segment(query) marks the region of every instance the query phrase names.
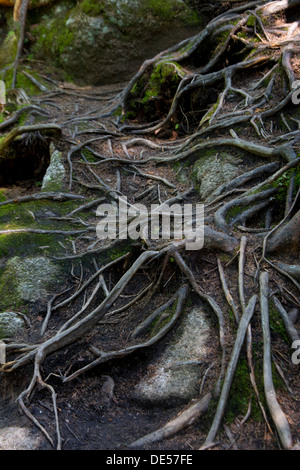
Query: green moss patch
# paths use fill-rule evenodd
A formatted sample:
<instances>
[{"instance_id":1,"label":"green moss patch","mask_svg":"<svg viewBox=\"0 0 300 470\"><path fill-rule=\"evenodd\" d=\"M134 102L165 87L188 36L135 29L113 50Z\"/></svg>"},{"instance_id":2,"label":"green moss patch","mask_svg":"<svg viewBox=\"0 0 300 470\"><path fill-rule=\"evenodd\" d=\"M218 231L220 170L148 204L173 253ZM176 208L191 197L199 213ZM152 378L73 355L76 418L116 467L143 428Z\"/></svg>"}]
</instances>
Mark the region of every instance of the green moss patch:
<instances>
[{"instance_id":1,"label":"green moss patch","mask_svg":"<svg viewBox=\"0 0 300 470\"><path fill-rule=\"evenodd\" d=\"M270 301L269 306L269 312L270 328L271 332L276 335L283 339L286 344L289 345L290 341L287 335L285 327L282 319L280 315L277 310L273 301Z\"/></svg>"},{"instance_id":2,"label":"green moss patch","mask_svg":"<svg viewBox=\"0 0 300 470\"><path fill-rule=\"evenodd\" d=\"M178 86L184 73L179 65L175 62L162 62L154 66L153 70L147 74L143 74L139 81L132 88L128 102L127 113L124 118L130 119L137 116L137 117L148 120L156 119L160 115L165 115L168 113L170 105L176 92Z\"/></svg>"},{"instance_id":3,"label":"green moss patch","mask_svg":"<svg viewBox=\"0 0 300 470\"><path fill-rule=\"evenodd\" d=\"M70 201L60 203L44 200L22 203L14 203L5 205L0 207L0 230L8 232L0 234L0 258L4 258L19 255L25 256L35 254L60 254L64 251L59 242L66 244L68 239L72 239L72 236L68 236L57 234L38 233L14 232L9 233L10 230L21 229L64 230L62 231L79 230L83 227L63 221L55 221L48 218L52 216L62 217L77 207L78 202Z\"/></svg>"},{"instance_id":4,"label":"green moss patch","mask_svg":"<svg viewBox=\"0 0 300 470\"><path fill-rule=\"evenodd\" d=\"M28 95L35 95L41 93L40 89L27 77L22 73L22 69L19 67L16 78L16 83L15 88L20 88L24 90ZM6 72L4 80L8 91L12 88L13 72L14 73L13 69L10 69ZM29 68L23 70L26 71L34 78L40 83L45 86L47 85L43 81L40 76L39 76Z\"/></svg>"},{"instance_id":5,"label":"green moss patch","mask_svg":"<svg viewBox=\"0 0 300 470\"><path fill-rule=\"evenodd\" d=\"M284 202L286 198L286 194L290 184L291 178L294 177L294 181L293 196L295 198L296 194L300 187L300 163L298 166L289 170L284 173L273 183L273 187L278 189L277 194L276 192L276 197L280 202Z\"/></svg>"},{"instance_id":6,"label":"green moss patch","mask_svg":"<svg viewBox=\"0 0 300 470\"><path fill-rule=\"evenodd\" d=\"M47 257L40 256L27 258L13 257L8 263L0 278L0 305L1 309L12 308L17 308L25 302L33 302L45 298L49 289L53 288L58 281L60 276L60 269L52 263Z\"/></svg>"},{"instance_id":7,"label":"green moss patch","mask_svg":"<svg viewBox=\"0 0 300 470\"><path fill-rule=\"evenodd\" d=\"M14 60L17 52L18 40L16 35L14 31L9 31L3 43L0 48L0 68L2 68L13 63Z\"/></svg>"}]
</instances>

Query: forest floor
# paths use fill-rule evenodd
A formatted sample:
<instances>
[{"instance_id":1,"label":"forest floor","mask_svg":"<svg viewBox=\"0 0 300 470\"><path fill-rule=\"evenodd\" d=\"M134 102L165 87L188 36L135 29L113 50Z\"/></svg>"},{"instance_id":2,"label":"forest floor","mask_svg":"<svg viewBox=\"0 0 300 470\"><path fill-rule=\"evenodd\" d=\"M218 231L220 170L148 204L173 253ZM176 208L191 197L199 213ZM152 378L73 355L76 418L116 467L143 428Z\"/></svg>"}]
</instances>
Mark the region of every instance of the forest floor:
<instances>
[{"instance_id":1,"label":"forest floor","mask_svg":"<svg viewBox=\"0 0 300 470\"><path fill-rule=\"evenodd\" d=\"M159 406L146 407L133 401L131 391L171 341L177 327L173 328L165 337L152 347L124 358L101 365L68 383L62 383L59 375L79 368L94 359L89 347L90 343L105 350L119 349L130 344L129 334L144 316L144 310L150 311L170 298L175 285L182 283L182 273L177 269L167 268L163 276L163 287L155 298L145 297L138 311L131 309L111 321L107 318L87 337L48 357L42 367L43 376L55 388L63 450L103 450L122 449L140 437L159 428L182 411L185 405L163 408ZM52 122L63 126L63 136L55 141L56 148L62 152L68 170L67 154L71 147L85 140L100 136L94 130L104 129L111 131L110 137L92 142L89 147L105 158L132 159L132 164L142 158L156 155L156 150L142 144L126 148L122 144L129 137L115 134L118 130L115 124L116 116L72 124L69 120L84 115L102 113L110 104L110 100L125 84L97 87L79 87L58 81L59 94L49 93L35 95L33 100L50 113ZM214 449L270 450L279 448L278 436L272 424L268 427L259 410L247 376L241 367L231 393L230 405L224 418L227 428L220 429ZM138 201L147 204L165 200L190 188L192 166L186 165L182 167L172 164L159 165L149 162L140 167L145 174L166 178L174 187L169 187L150 178L130 172L117 161L104 161L100 165L92 166L93 171L111 188L116 188L120 176L122 194L127 196L129 203L135 203L138 196L153 185L153 191ZM282 332L279 318L274 313L272 328L272 348L274 360L283 372L284 381L275 370L277 398L287 416L295 442L300 439L300 407L299 366L292 363L290 345ZM232 333L235 329L222 288L217 267L217 259L221 257L226 267L226 274L233 298L238 298L238 258L210 251L204 254L196 252L186 253L185 258L196 274L196 279L207 294L212 295L224 312L227 335L225 339L226 346L230 349L233 343ZM50 444L18 408L15 399L28 384L33 368L28 367L2 377L2 398L0 402L0 430L14 426L28 428L32 434L41 437L37 449L52 449ZM175 435L149 447L158 450L196 450L204 443L213 415L209 413ZM73 193L80 193L88 197L101 196L101 190L83 188L77 180L95 184L97 179L82 162L81 149L73 158ZM50 434L55 434L52 402L44 389L35 393L31 410ZM1 189L9 200L38 192L37 180L17 182ZM46 303L29 306L28 315L32 325L24 341L36 339L47 307ZM270 276L270 286L274 291L282 289L299 305L299 291L275 271L266 266ZM149 284L155 271L152 266L151 271L143 270L118 301L117 306ZM261 370L263 353L262 347L261 321L258 310L252 322L256 367ZM255 256L246 256L244 289L247 297L257 288ZM78 301L51 317L49 331L55 331L72 311L80 309L82 300ZM258 165L259 159L233 150L240 159L240 168L243 173ZM108 408L103 404L103 385L108 375L114 382L113 400ZM158 144L170 143L179 136L175 131L149 138ZM247 232L247 254L254 253L261 236ZM122 272L123 267L119 265L112 270L106 282L109 291ZM80 282L78 271L76 280L69 273L60 289ZM207 379L206 388L216 380L218 370L212 370ZM91 267L83 262L83 280L89 278ZM190 301L193 305L202 304L197 295L190 292ZM96 214L92 210L88 217L89 224L97 224ZM187 202L199 202L195 191L187 198ZM77 239L77 247L83 250L89 242ZM239 128L239 137L247 139L249 131ZM243 419L251 402L253 411L244 423ZM228 436L228 427L235 440L233 444ZM238 238L244 234L235 229L235 233ZM295 325L300 330L300 318ZM213 342L210 349L218 349ZM91 161L100 161L95 157ZM245 399L239 400L241 394Z\"/></svg>"}]
</instances>

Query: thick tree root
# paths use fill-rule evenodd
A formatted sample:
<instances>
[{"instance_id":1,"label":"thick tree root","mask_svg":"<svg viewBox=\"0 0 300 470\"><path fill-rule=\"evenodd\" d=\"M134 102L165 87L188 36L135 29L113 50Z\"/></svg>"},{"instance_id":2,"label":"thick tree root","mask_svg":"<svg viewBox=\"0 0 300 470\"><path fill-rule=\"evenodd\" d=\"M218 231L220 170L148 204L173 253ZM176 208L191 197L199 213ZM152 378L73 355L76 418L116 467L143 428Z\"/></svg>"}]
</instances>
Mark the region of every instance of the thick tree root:
<instances>
[{"instance_id":1,"label":"thick tree root","mask_svg":"<svg viewBox=\"0 0 300 470\"><path fill-rule=\"evenodd\" d=\"M0 153L7 149L12 142L19 136L26 133L37 132L45 133L46 135L50 135L61 136L61 127L55 124L38 124L30 126L23 126L17 127L12 130L1 140L0 145ZM4 158L8 158L6 154ZM3 152L1 156L3 159Z\"/></svg>"},{"instance_id":2,"label":"thick tree root","mask_svg":"<svg viewBox=\"0 0 300 470\"><path fill-rule=\"evenodd\" d=\"M248 305L243 314L239 323L239 327L237 332L236 339L235 343L227 369L218 405L214 419L209 432L206 439L205 446L209 445L214 442L217 433L222 419L224 414L227 402L230 389L241 350L249 323L253 315L257 299L257 296L253 296L250 300Z\"/></svg>"},{"instance_id":3,"label":"thick tree root","mask_svg":"<svg viewBox=\"0 0 300 470\"><path fill-rule=\"evenodd\" d=\"M271 341L269 323L269 313L268 300L269 294L268 285L269 277L267 272L262 272L260 278L260 285L261 293L260 298L261 306L262 324L264 343L264 382L265 394L269 410L277 429L280 441L284 449L290 449L292 446L292 438L289 423L277 400L275 389L273 384L271 362Z\"/></svg>"},{"instance_id":4,"label":"thick tree root","mask_svg":"<svg viewBox=\"0 0 300 470\"><path fill-rule=\"evenodd\" d=\"M139 439L127 446L127 449L135 449L153 444L154 443L170 437L193 423L206 413L212 398L212 393L208 393L205 395L195 403L194 403L188 408L182 412L174 419L161 428Z\"/></svg>"}]
</instances>

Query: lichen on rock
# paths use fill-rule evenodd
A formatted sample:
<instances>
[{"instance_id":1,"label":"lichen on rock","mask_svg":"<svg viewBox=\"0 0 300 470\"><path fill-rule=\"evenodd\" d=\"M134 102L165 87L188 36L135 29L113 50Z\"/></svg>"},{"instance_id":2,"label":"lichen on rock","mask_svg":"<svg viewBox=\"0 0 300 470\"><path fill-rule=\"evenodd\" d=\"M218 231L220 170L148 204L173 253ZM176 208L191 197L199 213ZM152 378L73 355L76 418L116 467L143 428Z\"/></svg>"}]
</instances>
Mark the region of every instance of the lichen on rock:
<instances>
[{"instance_id":1,"label":"lichen on rock","mask_svg":"<svg viewBox=\"0 0 300 470\"><path fill-rule=\"evenodd\" d=\"M186 402L197 396L199 389L199 381L201 376L202 366L208 362L211 353L208 346L210 337L211 327L205 313L200 307L191 311L184 320L175 338L172 342L165 350L161 358L156 364L154 373L149 376L147 376L138 383L133 393L133 398L139 402L147 404L151 403L157 405L170 406Z\"/></svg>"},{"instance_id":2,"label":"lichen on rock","mask_svg":"<svg viewBox=\"0 0 300 470\"><path fill-rule=\"evenodd\" d=\"M222 184L227 182L236 177L239 173L238 162L236 158L224 152L208 156L204 156L198 159L193 168L193 178L201 199L205 199Z\"/></svg>"},{"instance_id":3,"label":"lichen on rock","mask_svg":"<svg viewBox=\"0 0 300 470\"><path fill-rule=\"evenodd\" d=\"M181 0L103 0L96 3L89 0L83 0L76 3L65 0L48 8L46 13L42 12L41 17L32 19L31 32L35 39L32 51L37 56L48 62L60 66L66 76L76 81L98 85L107 83L120 82L128 80L145 59L159 52L163 48L167 48L181 40L191 36L199 30L200 22L198 15Z\"/></svg>"},{"instance_id":4,"label":"lichen on rock","mask_svg":"<svg viewBox=\"0 0 300 470\"><path fill-rule=\"evenodd\" d=\"M51 288L53 288L60 276L60 269L47 258L42 256L27 258L22 258L15 256L9 260L4 271L1 276L0 283L0 297L3 303L8 303L8 301L17 306L22 302L33 302L44 299Z\"/></svg>"},{"instance_id":5,"label":"lichen on rock","mask_svg":"<svg viewBox=\"0 0 300 470\"><path fill-rule=\"evenodd\" d=\"M1 312L0 315L0 338L4 338L13 336L24 327L25 323L23 319L17 313L11 312Z\"/></svg>"},{"instance_id":6,"label":"lichen on rock","mask_svg":"<svg viewBox=\"0 0 300 470\"><path fill-rule=\"evenodd\" d=\"M22 426L8 426L0 430L0 450L37 450L42 442L41 436L32 432L29 428Z\"/></svg>"},{"instance_id":7,"label":"lichen on rock","mask_svg":"<svg viewBox=\"0 0 300 470\"><path fill-rule=\"evenodd\" d=\"M63 164L63 160L62 153L55 148L52 143L50 146L50 164L45 173L42 184L42 191L58 191L62 190L64 185L65 181L66 172Z\"/></svg>"}]
</instances>

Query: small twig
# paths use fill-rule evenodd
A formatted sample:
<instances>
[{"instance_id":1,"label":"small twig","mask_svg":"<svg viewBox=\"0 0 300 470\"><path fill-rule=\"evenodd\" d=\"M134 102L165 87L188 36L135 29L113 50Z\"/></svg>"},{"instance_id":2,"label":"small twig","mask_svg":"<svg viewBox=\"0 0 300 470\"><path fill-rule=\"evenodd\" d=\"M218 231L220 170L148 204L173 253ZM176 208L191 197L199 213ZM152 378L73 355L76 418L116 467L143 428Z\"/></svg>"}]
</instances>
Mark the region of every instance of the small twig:
<instances>
[{"instance_id":1,"label":"small twig","mask_svg":"<svg viewBox=\"0 0 300 470\"><path fill-rule=\"evenodd\" d=\"M107 269L108 269L121 261L126 259L128 257L128 253L110 262L104 266L103 266L86 281L79 290L76 291L72 296L53 307L52 311L54 311L68 304L76 298L102 273Z\"/></svg>"},{"instance_id":2,"label":"small twig","mask_svg":"<svg viewBox=\"0 0 300 470\"><path fill-rule=\"evenodd\" d=\"M239 256L239 275L238 279L239 291L239 296L243 311L245 308L246 304L244 294L244 276L243 276L245 260L245 253L247 241L247 238L244 236L242 236L240 245Z\"/></svg>"},{"instance_id":3,"label":"small twig","mask_svg":"<svg viewBox=\"0 0 300 470\"><path fill-rule=\"evenodd\" d=\"M237 325L239 322L239 316L236 305L228 288L225 276L224 270L221 263L220 259L218 258L217 262L218 262L219 275L220 275L221 282L226 299L228 303L231 308L235 318Z\"/></svg>"},{"instance_id":4,"label":"small twig","mask_svg":"<svg viewBox=\"0 0 300 470\"><path fill-rule=\"evenodd\" d=\"M101 197L87 203L76 208L67 214L66 213L66 217L71 217L79 212L84 211L90 209L96 205L100 204L101 202L105 201L105 197Z\"/></svg>"},{"instance_id":5,"label":"small twig","mask_svg":"<svg viewBox=\"0 0 300 470\"><path fill-rule=\"evenodd\" d=\"M45 331L47 327L51 316L53 304L58 297L68 292L73 288L71 287L62 292L54 295L50 300L47 305L47 312L46 316L42 325L41 331L41 335L44 335Z\"/></svg>"}]
</instances>

